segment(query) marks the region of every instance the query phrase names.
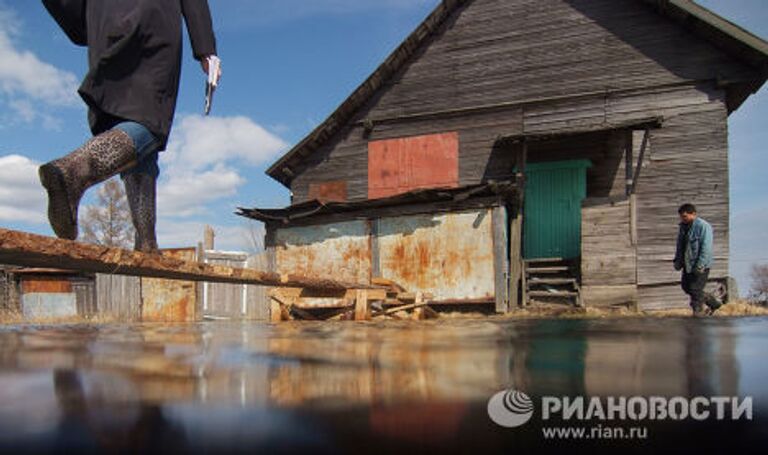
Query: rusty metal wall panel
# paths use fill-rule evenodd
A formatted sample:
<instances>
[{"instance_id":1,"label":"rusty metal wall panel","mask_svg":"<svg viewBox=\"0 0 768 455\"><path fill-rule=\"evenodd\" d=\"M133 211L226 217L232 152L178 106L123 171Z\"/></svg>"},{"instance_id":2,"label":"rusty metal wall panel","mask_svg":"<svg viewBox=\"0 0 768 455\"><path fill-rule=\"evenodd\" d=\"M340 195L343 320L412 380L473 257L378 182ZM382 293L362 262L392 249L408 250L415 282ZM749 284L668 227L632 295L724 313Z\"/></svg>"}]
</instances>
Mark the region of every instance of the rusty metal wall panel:
<instances>
[{"instance_id":1,"label":"rusty metal wall panel","mask_svg":"<svg viewBox=\"0 0 768 455\"><path fill-rule=\"evenodd\" d=\"M454 132L375 141L370 142L368 148L368 199L381 198L407 192L415 189L441 187L457 187L459 182L459 134Z\"/></svg>"},{"instance_id":2,"label":"rusty metal wall panel","mask_svg":"<svg viewBox=\"0 0 768 455\"><path fill-rule=\"evenodd\" d=\"M332 277L337 280L369 284L371 276L371 251L369 222L362 220L321 225L280 229L275 234L275 255L276 269L277 273L319 277Z\"/></svg>"},{"instance_id":3,"label":"rusty metal wall panel","mask_svg":"<svg viewBox=\"0 0 768 455\"><path fill-rule=\"evenodd\" d=\"M194 322L196 318L197 292L195 282L161 279L142 278L141 284L142 302L142 322ZM197 254L196 249L163 250L162 255L186 261L195 261Z\"/></svg>"},{"instance_id":4,"label":"rusty metal wall panel","mask_svg":"<svg viewBox=\"0 0 768 455\"><path fill-rule=\"evenodd\" d=\"M421 291L433 294L436 300L452 300L487 299L491 302L495 297L494 251L492 223L492 208L451 213L416 215L381 219L377 221L379 268L382 277L396 282L411 292Z\"/></svg>"}]
</instances>

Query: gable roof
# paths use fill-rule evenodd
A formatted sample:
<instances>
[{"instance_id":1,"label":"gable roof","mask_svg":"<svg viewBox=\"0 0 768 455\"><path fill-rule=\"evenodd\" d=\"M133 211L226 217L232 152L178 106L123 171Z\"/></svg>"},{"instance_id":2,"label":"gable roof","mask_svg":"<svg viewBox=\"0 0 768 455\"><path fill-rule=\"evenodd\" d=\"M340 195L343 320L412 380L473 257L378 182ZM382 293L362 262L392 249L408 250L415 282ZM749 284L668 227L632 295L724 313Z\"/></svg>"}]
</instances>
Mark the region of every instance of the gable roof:
<instances>
[{"instance_id":1,"label":"gable roof","mask_svg":"<svg viewBox=\"0 0 768 455\"><path fill-rule=\"evenodd\" d=\"M267 174L288 187L295 174L292 167L314 152L335 134L371 99L387 80L405 66L417 51L449 17L471 0L443 0L432 12L344 102L323 122L289 151L266 170ZM660 13L690 29L696 34L707 40L728 54L754 68L760 72L762 79L752 86L735 101L732 110L736 109L748 96L759 88L768 78L768 42L696 3L692 0L639 0L651 5Z\"/></svg>"}]
</instances>

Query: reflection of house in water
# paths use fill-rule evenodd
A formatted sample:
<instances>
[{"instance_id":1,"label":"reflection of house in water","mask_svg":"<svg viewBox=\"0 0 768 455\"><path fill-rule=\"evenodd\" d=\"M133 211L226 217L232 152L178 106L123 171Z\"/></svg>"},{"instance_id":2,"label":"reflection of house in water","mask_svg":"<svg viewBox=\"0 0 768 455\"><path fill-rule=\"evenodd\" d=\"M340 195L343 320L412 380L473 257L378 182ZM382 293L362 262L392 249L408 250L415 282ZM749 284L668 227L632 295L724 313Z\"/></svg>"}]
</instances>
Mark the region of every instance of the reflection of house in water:
<instances>
[{"instance_id":1,"label":"reflection of house in water","mask_svg":"<svg viewBox=\"0 0 768 455\"><path fill-rule=\"evenodd\" d=\"M279 273L302 273L368 282L376 278L391 279L409 291L433 294L435 304L472 303L501 313L531 299L581 299L589 305L638 304L645 310L686 305L670 262L674 253L678 205L692 200L716 229L714 280L723 280L728 274L728 116L766 81L767 43L692 2L652 0L541 0L537 1L445 0L375 72L316 129L266 171L292 191L292 205L284 209L243 209L241 215L266 222L271 267Z\"/></svg>"},{"instance_id":2,"label":"reflection of house in water","mask_svg":"<svg viewBox=\"0 0 768 455\"><path fill-rule=\"evenodd\" d=\"M12 391L27 371L74 370L84 377L85 390L95 399L110 403L132 402L171 403L201 402L222 405L268 405L287 407L338 405L357 406L376 404L483 402L499 390L512 387L533 395L684 395L738 395L740 365L735 348L738 343L737 332L727 324L713 327L687 320L657 321L624 321L620 330L612 330L605 321L558 321L522 321L510 327L501 324L463 321L416 328L411 325L357 326L341 325L275 326L208 325L62 328L40 332L32 330L0 332L0 384Z\"/></svg>"}]
</instances>

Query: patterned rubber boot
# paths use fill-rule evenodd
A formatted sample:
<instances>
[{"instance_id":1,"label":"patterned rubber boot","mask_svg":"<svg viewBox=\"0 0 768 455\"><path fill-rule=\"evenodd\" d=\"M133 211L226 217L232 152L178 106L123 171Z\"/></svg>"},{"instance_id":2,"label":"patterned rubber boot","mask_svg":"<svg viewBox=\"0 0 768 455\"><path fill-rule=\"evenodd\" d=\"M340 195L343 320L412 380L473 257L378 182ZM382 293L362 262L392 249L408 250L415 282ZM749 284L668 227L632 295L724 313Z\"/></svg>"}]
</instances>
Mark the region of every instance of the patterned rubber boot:
<instances>
[{"instance_id":1,"label":"patterned rubber boot","mask_svg":"<svg viewBox=\"0 0 768 455\"><path fill-rule=\"evenodd\" d=\"M120 172L131 168L136 162L136 151L132 140L123 130L113 129L92 138L82 146L64 157L42 165L38 171L40 180L48 195L48 217L53 230L59 238L74 240L78 237L78 207L83 194L90 187L107 179Z\"/></svg>"},{"instance_id":2,"label":"patterned rubber boot","mask_svg":"<svg viewBox=\"0 0 768 455\"><path fill-rule=\"evenodd\" d=\"M156 221L156 178L148 174L142 173L132 173L123 178L127 197L131 212L132 219L135 230L135 241L134 250L147 253L156 253L158 248L155 231Z\"/></svg>"}]
</instances>

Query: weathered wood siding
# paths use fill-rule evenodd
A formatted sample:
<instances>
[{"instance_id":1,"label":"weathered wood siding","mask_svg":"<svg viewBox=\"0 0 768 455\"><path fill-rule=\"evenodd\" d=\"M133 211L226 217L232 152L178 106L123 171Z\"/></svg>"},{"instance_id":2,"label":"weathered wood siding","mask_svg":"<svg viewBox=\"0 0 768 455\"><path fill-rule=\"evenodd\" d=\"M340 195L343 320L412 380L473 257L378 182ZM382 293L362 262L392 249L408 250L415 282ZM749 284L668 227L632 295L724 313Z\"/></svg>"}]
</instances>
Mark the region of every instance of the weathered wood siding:
<instances>
[{"instance_id":1,"label":"weathered wood siding","mask_svg":"<svg viewBox=\"0 0 768 455\"><path fill-rule=\"evenodd\" d=\"M637 301L637 251L631 235L632 207L629 199L618 200L617 199L586 199L582 208L581 281L584 301L587 305L596 306L607 304L626 304L634 306Z\"/></svg>"},{"instance_id":2,"label":"weathered wood siding","mask_svg":"<svg viewBox=\"0 0 768 455\"><path fill-rule=\"evenodd\" d=\"M475 0L460 9L414 57L412 62L386 84L364 109L336 137L306 160L292 184L295 203L307 200L310 183L345 181L348 185L348 199L358 200L367 198L367 147L369 141L455 131L460 135L459 184L464 185L505 174L508 160L502 151L494 151L494 143L500 135L570 129L597 122L608 122L627 115L615 111L633 102L643 104L647 89L697 81L740 78L750 70L637 0ZM367 136L361 123L366 117L374 120L374 129ZM653 97L665 97L664 90L654 89ZM631 114L647 115L647 111Z\"/></svg>"},{"instance_id":3,"label":"weathered wood siding","mask_svg":"<svg viewBox=\"0 0 768 455\"><path fill-rule=\"evenodd\" d=\"M201 296L199 310L203 317L242 320L264 321L269 318L269 299L267 293L268 288L263 286L229 284L219 283L199 283L199 292ZM247 268L265 271L268 267L266 253L250 256L245 253L208 251L204 251L203 255L205 263L241 268Z\"/></svg>"},{"instance_id":4,"label":"weathered wood siding","mask_svg":"<svg viewBox=\"0 0 768 455\"><path fill-rule=\"evenodd\" d=\"M96 296L97 314L106 318L126 322L137 322L141 320L141 309L142 305L141 288L141 278L118 275L96 274Z\"/></svg>"},{"instance_id":5,"label":"weathered wood siding","mask_svg":"<svg viewBox=\"0 0 768 455\"><path fill-rule=\"evenodd\" d=\"M687 298L679 288L680 275L671 267L674 256L678 221L677 209L682 203L691 202L698 207L700 215L712 224L714 231L714 265L710 276L713 280L728 277L729 257L729 195L727 115L724 99L713 92L707 99L688 107L685 114L670 118L663 129L652 133L649 160L638 183L638 273L641 308L650 309L687 305Z\"/></svg>"}]
</instances>

